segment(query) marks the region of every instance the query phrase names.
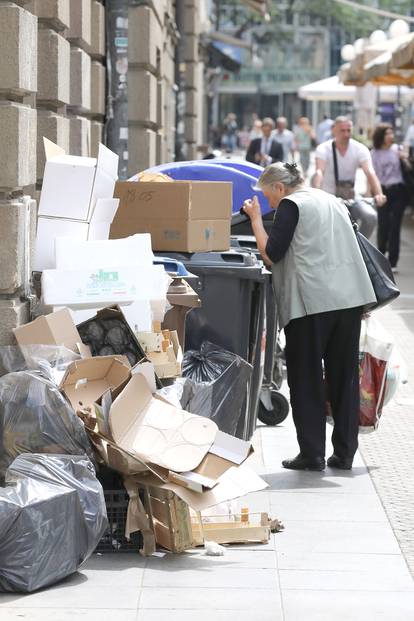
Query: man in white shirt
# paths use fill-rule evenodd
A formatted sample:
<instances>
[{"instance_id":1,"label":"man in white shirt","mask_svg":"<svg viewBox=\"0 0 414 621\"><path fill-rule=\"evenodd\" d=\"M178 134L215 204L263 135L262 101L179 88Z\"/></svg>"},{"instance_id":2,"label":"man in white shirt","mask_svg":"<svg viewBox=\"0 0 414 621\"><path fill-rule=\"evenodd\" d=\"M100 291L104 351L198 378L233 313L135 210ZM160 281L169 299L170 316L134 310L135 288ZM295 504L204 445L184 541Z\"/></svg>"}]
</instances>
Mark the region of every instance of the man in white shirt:
<instances>
[{"instance_id":1,"label":"man in white shirt","mask_svg":"<svg viewBox=\"0 0 414 621\"><path fill-rule=\"evenodd\" d=\"M276 119L276 128L272 134L273 139L281 145L283 149L283 162L288 162L291 153L293 157L294 145L294 136L293 132L287 129L287 119L281 116Z\"/></svg>"},{"instance_id":2,"label":"man in white shirt","mask_svg":"<svg viewBox=\"0 0 414 621\"><path fill-rule=\"evenodd\" d=\"M333 140L329 140L320 144L316 150L316 171L312 181L313 187L320 188L334 195L341 196L335 177L333 146L334 143L337 162L338 180L342 185L346 184L353 194L356 172L360 166L365 174L376 205L379 209L385 203L386 198L382 192L381 185L373 168L370 153L367 147L351 138L352 128L352 122L347 117L341 116L336 118L332 127ZM351 213L355 220L360 220L360 230L368 239L375 228L377 220L376 210L367 203L358 199L354 202Z\"/></svg>"}]
</instances>

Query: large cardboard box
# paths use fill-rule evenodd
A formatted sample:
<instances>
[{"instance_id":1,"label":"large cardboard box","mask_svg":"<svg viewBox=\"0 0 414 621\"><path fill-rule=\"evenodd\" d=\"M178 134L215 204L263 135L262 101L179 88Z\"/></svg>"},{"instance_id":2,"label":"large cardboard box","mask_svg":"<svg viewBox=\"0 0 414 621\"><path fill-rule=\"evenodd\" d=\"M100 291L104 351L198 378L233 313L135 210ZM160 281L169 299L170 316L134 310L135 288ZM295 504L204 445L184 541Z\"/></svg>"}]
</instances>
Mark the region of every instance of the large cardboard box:
<instances>
[{"instance_id":1,"label":"large cardboard box","mask_svg":"<svg viewBox=\"0 0 414 621\"><path fill-rule=\"evenodd\" d=\"M110 239L120 238L137 233L151 233L153 249L159 251L178 251L191 252L228 250L230 245L230 226L232 211L232 184L225 182L178 181L172 182L137 182L117 181L114 196L120 199L119 207L111 226Z\"/></svg>"},{"instance_id":2,"label":"large cardboard box","mask_svg":"<svg viewBox=\"0 0 414 621\"><path fill-rule=\"evenodd\" d=\"M64 308L54 313L39 317L29 323L14 329L14 335L20 347L25 348L36 345L57 346L64 346L76 353L80 353L83 357L87 357L91 355L89 347L83 344L79 333L68 309Z\"/></svg>"}]
</instances>

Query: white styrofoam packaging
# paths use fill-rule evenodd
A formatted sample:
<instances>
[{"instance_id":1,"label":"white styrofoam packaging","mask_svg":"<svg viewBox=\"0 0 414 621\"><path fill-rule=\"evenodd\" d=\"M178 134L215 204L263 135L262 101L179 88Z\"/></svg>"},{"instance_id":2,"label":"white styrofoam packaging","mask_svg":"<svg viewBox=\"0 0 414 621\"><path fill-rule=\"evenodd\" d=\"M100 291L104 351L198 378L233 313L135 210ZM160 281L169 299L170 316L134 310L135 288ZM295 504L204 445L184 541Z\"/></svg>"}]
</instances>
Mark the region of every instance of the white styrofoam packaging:
<instances>
[{"instance_id":1,"label":"white styrofoam packaging","mask_svg":"<svg viewBox=\"0 0 414 621\"><path fill-rule=\"evenodd\" d=\"M166 298L169 280L162 265L116 267L103 265L101 268L77 270L44 270L42 277L42 292L44 304L55 306L63 305L71 307L80 306L110 305L116 303L131 303L137 300L157 300Z\"/></svg>"},{"instance_id":2,"label":"white styrofoam packaging","mask_svg":"<svg viewBox=\"0 0 414 621\"><path fill-rule=\"evenodd\" d=\"M61 218L42 216L38 216L35 254L33 267L34 271L42 271L46 269L52 269L56 267L55 256L55 240L58 238L67 242L65 249L72 258L75 251L71 244L86 244L88 239L93 240L104 240L108 238L110 226L115 214L119 203L119 199L98 199L92 216L91 223Z\"/></svg>"},{"instance_id":3,"label":"white styrofoam packaging","mask_svg":"<svg viewBox=\"0 0 414 621\"><path fill-rule=\"evenodd\" d=\"M150 234L137 234L130 237L119 239L100 241L92 241L72 240L66 237L56 239L55 249L56 253L56 269L80 269L87 268L94 269L105 264L114 267L129 265L143 265L152 266L154 257L152 251Z\"/></svg>"},{"instance_id":4,"label":"white styrofoam packaging","mask_svg":"<svg viewBox=\"0 0 414 621\"><path fill-rule=\"evenodd\" d=\"M53 269L55 266L55 237L62 238L67 237L74 241L86 241L88 237L89 224L85 222L63 219L39 216L37 223L37 230L35 254L33 268L34 271L42 271L46 269Z\"/></svg>"},{"instance_id":5,"label":"white styrofoam packaging","mask_svg":"<svg viewBox=\"0 0 414 621\"><path fill-rule=\"evenodd\" d=\"M112 199L117 176L118 166L118 156L102 144L99 145L98 158L93 158L67 155L65 151L44 137L46 161L38 214L42 216L57 217L90 222L98 199Z\"/></svg>"}]
</instances>

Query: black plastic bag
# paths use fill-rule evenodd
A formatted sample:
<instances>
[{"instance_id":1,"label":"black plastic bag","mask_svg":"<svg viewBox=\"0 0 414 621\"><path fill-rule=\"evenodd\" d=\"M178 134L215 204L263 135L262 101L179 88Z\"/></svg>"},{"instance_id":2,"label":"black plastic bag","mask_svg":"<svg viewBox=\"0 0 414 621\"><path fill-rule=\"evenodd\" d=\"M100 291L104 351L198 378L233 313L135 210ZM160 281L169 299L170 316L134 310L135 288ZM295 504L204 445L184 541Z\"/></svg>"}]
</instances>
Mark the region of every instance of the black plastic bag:
<instances>
[{"instance_id":1,"label":"black plastic bag","mask_svg":"<svg viewBox=\"0 0 414 621\"><path fill-rule=\"evenodd\" d=\"M182 374L188 380L183 387L181 398L181 406L191 413L200 415L210 418L216 423L220 430L235 436L245 402L248 384L252 373L252 366L239 356L209 342L204 341L199 351L193 350L185 351L182 368Z\"/></svg>"},{"instance_id":2,"label":"black plastic bag","mask_svg":"<svg viewBox=\"0 0 414 621\"><path fill-rule=\"evenodd\" d=\"M42 374L34 371L24 371L8 374L0 378L0 479L4 477L5 472L10 463L19 455L23 453L40 453L86 455L93 461L93 452L83 424L67 401L54 383L44 378Z\"/></svg>"},{"instance_id":3,"label":"black plastic bag","mask_svg":"<svg viewBox=\"0 0 414 621\"><path fill-rule=\"evenodd\" d=\"M106 509L102 487L95 475L94 467L86 457L78 456L28 454L17 457L6 473L6 487L0 490L0 591L31 592L59 581L77 570L92 554L107 527Z\"/></svg>"}]
</instances>

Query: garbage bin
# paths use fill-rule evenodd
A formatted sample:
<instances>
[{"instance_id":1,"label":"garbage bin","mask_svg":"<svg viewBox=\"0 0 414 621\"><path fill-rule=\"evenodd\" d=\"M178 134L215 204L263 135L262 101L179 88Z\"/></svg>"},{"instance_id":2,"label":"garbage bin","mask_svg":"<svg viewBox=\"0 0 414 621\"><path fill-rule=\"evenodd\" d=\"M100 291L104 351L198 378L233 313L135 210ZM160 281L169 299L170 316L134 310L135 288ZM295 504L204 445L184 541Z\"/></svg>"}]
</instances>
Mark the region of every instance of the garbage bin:
<instances>
[{"instance_id":1,"label":"garbage bin","mask_svg":"<svg viewBox=\"0 0 414 621\"><path fill-rule=\"evenodd\" d=\"M191 285L197 292L201 299L202 307L191 309L187 315L186 324L185 349L199 349L204 341L209 341L242 357L253 366L252 378L246 396L245 415L241 416L236 436L245 439L250 439L255 429L263 374L264 356L265 278L263 266L251 252L233 251L228 252L184 253L168 253L168 256L182 262L187 270L199 278L191 280Z\"/></svg>"},{"instance_id":2,"label":"garbage bin","mask_svg":"<svg viewBox=\"0 0 414 621\"><path fill-rule=\"evenodd\" d=\"M258 417L260 421L268 425L278 425L287 417L289 410L289 404L286 398L279 391L283 381L283 366L281 356L281 351L278 340L278 330L276 300L274 295L271 271L265 270L265 319L266 341L265 350L264 371L258 411ZM231 247L238 251L248 250L260 260L260 254L257 248L257 243L254 236L231 236Z\"/></svg>"}]
</instances>

